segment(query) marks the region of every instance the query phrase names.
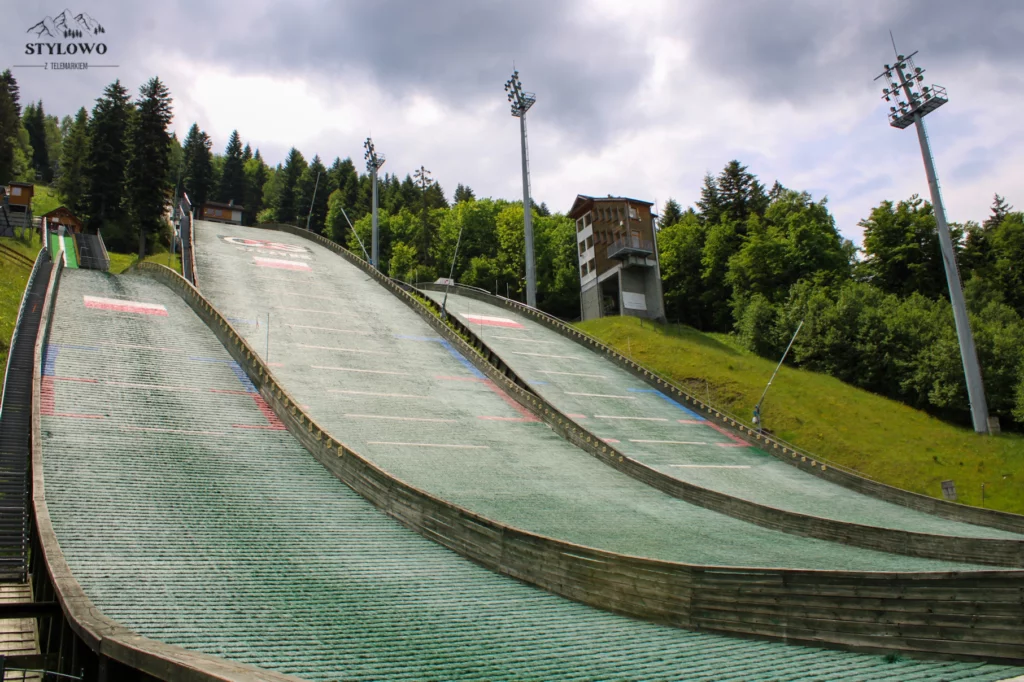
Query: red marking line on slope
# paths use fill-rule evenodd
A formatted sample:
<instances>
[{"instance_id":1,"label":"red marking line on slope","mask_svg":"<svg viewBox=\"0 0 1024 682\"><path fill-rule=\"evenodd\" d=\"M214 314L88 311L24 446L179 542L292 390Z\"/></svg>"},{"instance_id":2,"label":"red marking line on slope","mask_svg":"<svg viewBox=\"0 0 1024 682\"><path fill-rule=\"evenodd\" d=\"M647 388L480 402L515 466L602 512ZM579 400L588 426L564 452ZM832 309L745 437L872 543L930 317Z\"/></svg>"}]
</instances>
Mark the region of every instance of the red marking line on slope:
<instances>
[{"instance_id":1,"label":"red marking line on slope","mask_svg":"<svg viewBox=\"0 0 1024 682\"><path fill-rule=\"evenodd\" d=\"M716 446L729 448L734 447L750 447L750 444L744 441L734 434L729 431L724 427L706 420L705 424L730 439L731 443L717 443Z\"/></svg>"},{"instance_id":2,"label":"red marking line on slope","mask_svg":"<svg viewBox=\"0 0 1024 682\"><path fill-rule=\"evenodd\" d=\"M261 396L257 394L251 395L258 408L267 420L268 425L261 427L272 430L286 430L285 426Z\"/></svg>"},{"instance_id":3,"label":"red marking line on slope","mask_svg":"<svg viewBox=\"0 0 1024 682\"><path fill-rule=\"evenodd\" d=\"M508 318L485 315L475 314L461 313L461 316L471 323L484 326L525 329L524 325Z\"/></svg>"},{"instance_id":4,"label":"red marking line on slope","mask_svg":"<svg viewBox=\"0 0 1024 682\"><path fill-rule=\"evenodd\" d=\"M522 416L519 418L510 418L481 416L478 418L491 420L525 422L540 422L540 419L501 390L494 382L489 379L483 379L471 377L435 376L435 379L455 381L463 381L481 383L485 385L511 407Z\"/></svg>"},{"instance_id":5,"label":"red marking line on slope","mask_svg":"<svg viewBox=\"0 0 1024 682\"><path fill-rule=\"evenodd\" d=\"M165 306L158 304L131 301L107 298L85 295L83 299L85 307L90 308L121 312L163 316L169 316Z\"/></svg>"},{"instance_id":6,"label":"red marking line on slope","mask_svg":"<svg viewBox=\"0 0 1024 682\"><path fill-rule=\"evenodd\" d=\"M105 415L78 413L59 413L55 411L54 380L78 381L88 383L98 383L93 379L84 379L65 377L41 376L40 401L40 407L41 415L46 416L53 416L74 418L97 419L103 419Z\"/></svg>"},{"instance_id":7,"label":"red marking line on slope","mask_svg":"<svg viewBox=\"0 0 1024 682\"><path fill-rule=\"evenodd\" d=\"M311 271L311 267L308 264L301 262L255 256L253 261L256 266L264 267L297 271Z\"/></svg>"}]
</instances>

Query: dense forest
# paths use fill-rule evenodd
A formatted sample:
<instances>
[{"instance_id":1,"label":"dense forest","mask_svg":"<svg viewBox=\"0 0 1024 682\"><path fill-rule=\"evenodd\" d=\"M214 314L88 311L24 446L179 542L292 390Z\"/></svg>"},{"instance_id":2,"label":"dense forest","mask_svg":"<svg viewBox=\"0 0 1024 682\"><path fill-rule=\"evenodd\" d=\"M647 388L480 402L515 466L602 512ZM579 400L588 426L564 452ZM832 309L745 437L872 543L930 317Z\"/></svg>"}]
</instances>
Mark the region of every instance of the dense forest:
<instances>
[{"instance_id":1,"label":"dense forest","mask_svg":"<svg viewBox=\"0 0 1024 682\"><path fill-rule=\"evenodd\" d=\"M825 200L774 182L770 189L736 159L716 175L706 174L700 194L686 210L672 198L661 209L657 234L668 318L704 331L734 334L750 351L777 359L802 320L789 362L901 401L951 421L969 425L966 390L931 205L917 196L879 203L860 224L865 233L860 249L840 235ZM61 119L45 113L42 101L20 106L17 84L9 71L0 75L0 183L13 179L53 183L63 201L118 250L170 237L164 214L176 186L187 191L195 204L209 199L243 205L245 223L274 222L305 226L359 253L369 248L371 180L347 157L336 156L328 167L318 154L309 159L293 147L282 162L272 166L235 131L222 152L215 152L209 135L193 124L182 142L167 132L171 117L171 96L157 77L142 86L134 102L119 81L108 86L92 107ZM379 180L381 266L393 278L423 281L447 275L455 257L454 275L460 282L522 299L524 288L523 202L477 197L468 185L458 184L451 200L423 166L411 175L384 174ZM1024 423L1024 217L996 194L989 217L952 227L991 412L1009 429ZM564 318L578 318L579 282L573 221L533 204L540 308Z\"/></svg>"}]
</instances>

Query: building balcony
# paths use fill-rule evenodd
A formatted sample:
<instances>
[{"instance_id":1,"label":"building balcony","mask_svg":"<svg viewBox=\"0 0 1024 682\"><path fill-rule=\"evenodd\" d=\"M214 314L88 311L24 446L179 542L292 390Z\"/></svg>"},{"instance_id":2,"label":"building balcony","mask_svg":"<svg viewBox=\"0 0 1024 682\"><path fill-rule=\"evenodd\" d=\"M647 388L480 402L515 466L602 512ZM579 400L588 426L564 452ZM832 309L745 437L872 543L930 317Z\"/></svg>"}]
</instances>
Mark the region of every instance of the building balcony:
<instances>
[{"instance_id":1,"label":"building balcony","mask_svg":"<svg viewBox=\"0 0 1024 682\"><path fill-rule=\"evenodd\" d=\"M626 237L617 240L610 245L607 250L607 259L615 259L624 260L634 256L646 257L654 253L653 241L633 237Z\"/></svg>"}]
</instances>

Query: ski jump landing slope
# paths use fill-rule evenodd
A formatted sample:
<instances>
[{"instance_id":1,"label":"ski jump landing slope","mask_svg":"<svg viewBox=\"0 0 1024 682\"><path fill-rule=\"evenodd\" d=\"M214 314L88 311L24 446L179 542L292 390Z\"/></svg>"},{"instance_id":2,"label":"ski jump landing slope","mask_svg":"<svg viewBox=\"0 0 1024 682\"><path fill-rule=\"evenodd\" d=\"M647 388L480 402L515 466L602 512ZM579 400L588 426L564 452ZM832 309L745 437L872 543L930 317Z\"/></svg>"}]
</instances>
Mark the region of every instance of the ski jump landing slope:
<instances>
[{"instance_id":1,"label":"ski jump landing slope","mask_svg":"<svg viewBox=\"0 0 1024 682\"><path fill-rule=\"evenodd\" d=\"M769 530L672 498L606 466L561 437L499 390L415 313L365 273L319 245L293 234L197 221L195 235L199 290L227 317L257 352L268 353L271 370L311 417L342 442L404 482L482 515L534 533L622 554L707 565L878 571L971 571L982 566L894 555Z\"/></svg>"},{"instance_id":2,"label":"ski jump landing slope","mask_svg":"<svg viewBox=\"0 0 1024 682\"><path fill-rule=\"evenodd\" d=\"M216 337L174 292L151 278L75 270L63 274L43 370L42 419L46 498L58 539L73 574L99 611L142 635L183 648L311 680L535 679L754 680L993 680L1011 677L1018 669L964 662L886 661L883 657L744 640L644 623L581 605L488 571L396 524L326 472L282 427ZM383 425L374 439L408 438ZM505 405L501 400L483 406L496 410ZM394 371L409 366L392 360Z\"/></svg>"},{"instance_id":3,"label":"ski jump landing slope","mask_svg":"<svg viewBox=\"0 0 1024 682\"><path fill-rule=\"evenodd\" d=\"M520 311L479 296L471 297L449 290L446 305L541 396L625 454L672 477L763 505L833 520L906 531L955 537L1024 540L1022 534L950 520L871 497L800 471L744 441L634 376L606 357L562 335ZM430 290L423 293L439 303L446 297L444 291Z\"/></svg>"}]
</instances>

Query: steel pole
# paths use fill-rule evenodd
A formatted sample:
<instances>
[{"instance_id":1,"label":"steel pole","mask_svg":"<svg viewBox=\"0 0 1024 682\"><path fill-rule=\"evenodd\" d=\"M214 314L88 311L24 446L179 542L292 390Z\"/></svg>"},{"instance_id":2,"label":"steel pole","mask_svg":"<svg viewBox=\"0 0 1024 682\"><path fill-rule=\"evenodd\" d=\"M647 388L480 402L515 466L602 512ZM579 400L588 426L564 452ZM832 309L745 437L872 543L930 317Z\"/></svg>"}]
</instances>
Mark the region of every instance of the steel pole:
<instances>
[{"instance_id":1,"label":"steel pole","mask_svg":"<svg viewBox=\"0 0 1024 682\"><path fill-rule=\"evenodd\" d=\"M525 113L520 115L522 162L525 247L525 260L527 305L536 308L536 279L534 255L534 247L532 217L532 204L530 196L530 191L527 144Z\"/></svg>"},{"instance_id":2,"label":"steel pole","mask_svg":"<svg viewBox=\"0 0 1024 682\"><path fill-rule=\"evenodd\" d=\"M940 193L928 139L921 115L915 112L914 119L923 158L933 206L940 245L965 375L974 429L978 433L988 433L988 411L983 382L955 255Z\"/></svg>"},{"instance_id":3,"label":"steel pole","mask_svg":"<svg viewBox=\"0 0 1024 682\"><path fill-rule=\"evenodd\" d=\"M379 235L378 212L377 168L374 166L372 172L372 230L371 261L374 268L380 270L379 263Z\"/></svg>"}]
</instances>

